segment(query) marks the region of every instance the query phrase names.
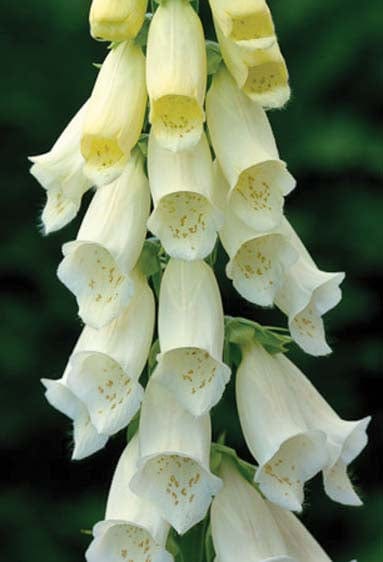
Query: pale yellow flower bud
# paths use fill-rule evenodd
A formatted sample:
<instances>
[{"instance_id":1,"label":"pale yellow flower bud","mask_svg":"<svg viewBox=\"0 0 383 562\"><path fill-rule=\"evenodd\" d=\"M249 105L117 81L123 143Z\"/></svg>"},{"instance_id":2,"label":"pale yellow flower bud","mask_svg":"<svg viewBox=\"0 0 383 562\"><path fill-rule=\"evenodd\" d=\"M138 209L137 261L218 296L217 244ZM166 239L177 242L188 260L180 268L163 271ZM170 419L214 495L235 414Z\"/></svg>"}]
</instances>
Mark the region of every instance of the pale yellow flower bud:
<instances>
[{"instance_id":1,"label":"pale yellow flower bud","mask_svg":"<svg viewBox=\"0 0 383 562\"><path fill-rule=\"evenodd\" d=\"M252 100L257 102L265 108L280 108L287 102L290 96L290 90L288 82L289 77L287 67L277 42L267 49L255 49L244 45L240 45L225 36L215 22L216 30L223 58L227 67L234 78L239 88L243 90Z\"/></svg>"},{"instance_id":2,"label":"pale yellow flower bud","mask_svg":"<svg viewBox=\"0 0 383 562\"><path fill-rule=\"evenodd\" d=\"M197 15L187 0L169 0L160 5L153 18L149 32L147 50L147 80L150 103L150 121L153 126L153 131L159 143L165 148L176 151L196 144L202 133L204 118L203 106L206 86L207 63L203 28Z\"/></svg>"},{"instance_id":3,"label":"pale yellow flower bud","mask_svg":"<svg viewBox=\"0 0 383 562\"><path fill-rule=\"evenodd\" d=\"M258 48L264 49L270 47L276 40L274 26L271 13L265 1L266 0L209 0L210 6L217 24L225 36L238 43Z\"/></svg>"},{"instance_id":4,"label":"pale yellow flower bud","mask_svg":"<svg viewBox=\"0 0 383 562\"><path fill-rule=\"evenodd\" d=\"M121 174L130 156L130 152L137 142L143 126L147 98L145 82L145 58L139 46L135 45L131 40L121 44L110 52L102 66L90 99L87 109L81 143L81 151L86 161L84 172L98 187L111 182Z\"/></svg>"},{"instance_id":5,"label":"pale yellow flower bud","mask_svg":"<svg viewBox=\"0 0 383 562\"><path fill-rule=\"evenodd\" d=\"M90 11L89 19L91 36L97 39L101 39L111 41L122 41L136 37L144 21L147 5L147 0L93 0Z\"/></svg>"}]
</instances>

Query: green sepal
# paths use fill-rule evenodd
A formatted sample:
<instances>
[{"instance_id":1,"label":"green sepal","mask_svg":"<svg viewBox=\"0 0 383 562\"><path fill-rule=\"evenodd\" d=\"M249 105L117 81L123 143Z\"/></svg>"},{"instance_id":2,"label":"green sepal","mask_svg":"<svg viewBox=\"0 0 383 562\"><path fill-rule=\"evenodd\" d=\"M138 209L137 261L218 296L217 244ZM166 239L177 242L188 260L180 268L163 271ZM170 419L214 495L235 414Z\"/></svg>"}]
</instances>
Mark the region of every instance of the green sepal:
<instances>
[{"instance_id":1,"label":"green sepal","mask_svg":"<svg viewBox=\"0 0 383 562\"><path fill-rule=\"evenodd\" d=\"M118 47L123 41L112 41L107 47L108 50L112 50Z\"/></svg>"},{"instance_id":2,"label":"green sepal","mask_svg":"<svg viewBox=\"0 0 383 562\"><path fill-rule=\"evenodd\" d=\"M217 72L222 61L222 55L218 43L210 40L206 40L207 65L207 75L213 75Z\"/></svg>"},{"instance_id":3,"label":"green sepal","mask_svg":"<svg viewBox=\"0 0 383 562\"><path fill-rule=\"evenodd\" d=\"M160 352L160 346L159 341L158 339L153 342L153 343L151 347L148 359L148 372L149 378L157 365L157 356Z\"/></svg>"},{"instance_id":4,"label":"green sepal","mask_svg":"<svg viewBox=\"0 0 383 562\"><path fill-rule=\"evenodd\" d=\"M292 342L292 338L288 335L288 330L278 327L273 327L263 326L257 323L247 319L241 318L225 317L225 333L227 343L236 345L241 347L246 345L255 340L265 348L270 354L285 353L289 350L289 346Z\"/></svg>"},{"instance_id":5,"label":"green sepal","mask_svg":"<svg viewBox=\"0 0 383 562\"><path fill-rule=\"evenodd\" d=\"M94 62L93 61L92 66L98 70L100 70L102 66L102 63L98 63Z\"/></svg>"},{"instance_id":6,"label":"green sepal","mask_svg":"<svg viewBox=\"0 0 383 562\"><path fill-rule=\"evenodd\" d=\"M145 159L146 157L147 159L148 151L148 141L149 135L146 133L142 133L139 138L137 145Z\"/></svg>"},{"instance_id":7,"label":"green sepal","mask_svg":"<svg viewBox=\"0 0 383 562\"><path fill-rule=\"evenodd\" d=\"M153 16L153 14L149 12L150 13L146 13L143 25L142 25L141 29L135 39L135 43L142 48L145 48L147 44L147 41L150 24Z\"/></svg>"},{"instance_id":8,"label":"green sepal","mask_svg":"<svg viewBox=\"0 0 383 562\"><path fill-rule=\"evenodd\" d=\"M138 263L139 268L143 274L147 277L151 277L161 270L161 263L159 255L160 250L159 243L156 239L146 239Z\"/></svg>"},{"instance_id":9,"label":"green sepal","mask_svg":"<svg viewBox=\"0 0 383 562\"><path fill-rule=\"evenodd\" d=\"M211 524L209 523L206 533L205 538L205 554L206 562L214 562L216 556L212 535Z\"/></svg>"},{"instance_id":10,"label":"green sepal","mask_svg":"<svg viewBox=\"0 0 383 562\"><path fill-rule=\"evenodd\" d=\"M133 418L130 422L127 429L126 434L128 444L134 436L135 436L138 431L139 427L140 415L140 410Z\"/></svg>"},{"instance_id":11,"label":"green sepal","mask_svg":"<svg viewBox=\"0 0 383 562\"><path fill-rule=\"evenodd\" d=\"M93 536L92 530L88 529L80 529L80 533L84 535L91 536Z\"/></svg>"},{"instance_id":12,"label":"green sepal","mask_svg":"<svg viewBox=\"0 0 383 562\"><path fill-rule=\"evenodd\" d=\"M222 461L222 457L225 455L231 459L236 465L238 470L245 479L247 481L252 485L256 487L254 483L254 476L256 471L256 467L249 463L239 458L235 450L225 445L218 443L213 443L211 449L211 456L212 460L211 469L215 474L219 475L219 471L220 465ZM213 461L216 467L218 458L220 462L217 469L213 471Z\"/></svg>"}]
</instances>

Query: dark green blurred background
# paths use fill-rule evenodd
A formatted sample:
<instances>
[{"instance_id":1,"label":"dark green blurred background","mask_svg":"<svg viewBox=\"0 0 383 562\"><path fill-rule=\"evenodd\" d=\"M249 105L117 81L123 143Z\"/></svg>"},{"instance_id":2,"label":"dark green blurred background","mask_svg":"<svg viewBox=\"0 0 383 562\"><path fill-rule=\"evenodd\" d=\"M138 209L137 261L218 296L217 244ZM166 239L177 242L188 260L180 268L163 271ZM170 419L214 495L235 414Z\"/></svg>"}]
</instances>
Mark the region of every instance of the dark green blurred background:
<instances>
[{"instance_id":1,"label":"dark green blurred background","mask_svg":"<svg viewBox=\"0 0 383 562\"><path fill-rule=\"evenodd\" d=\"M57 234L43 239L39 232L39 215L44 202L44 193L28 172L27 155L45 152L87 96L97 73L90 63L102 61L105 47L89 39L87 25L88 2L75 0L28 0L2 3L0 33L2 59L1 118L2 226L0 272L1 282L1 421L0 425L2 486L0 494L0 559L9 562L73 562L80 560L89 538L79 533L102 517L106 495L113 468L124 443L124 435L115 436L104 451L81 463L70 463L70 422L46 404L39 378L60 376L80 327L73 298L54 276L62 243L74 237L79 221ZM363 508L343 508L324 497L319 477L309 487L304 520L335 561L382 562L383 554L381 528L382 518L381 454L383 450L379 387L381 349L378 290L382 283L381 230L383 219L383 195L381 182L382 124L378 111L383 89L383 67L378 56L382 30L383 6L380 0L270 0L280 40L290 70L293 96L286 110L271 115L281 152L298 181L298 188L289 198L287 212L322 268L347 271L343 302L326 320L334 355L318 360L295 351L294 358L343 417L353 420L372 413L369 448L353 466L354 478L366 503ZM246 455L235 421L236 414L229 402L232 392L229 388L223 405L214 414L216 429L229 428L229 441ZM284 325L285 320L278 313L258 312L233 297L224 285L226 311L250 316L263 322Z\"/></svg>"}]
</instances>

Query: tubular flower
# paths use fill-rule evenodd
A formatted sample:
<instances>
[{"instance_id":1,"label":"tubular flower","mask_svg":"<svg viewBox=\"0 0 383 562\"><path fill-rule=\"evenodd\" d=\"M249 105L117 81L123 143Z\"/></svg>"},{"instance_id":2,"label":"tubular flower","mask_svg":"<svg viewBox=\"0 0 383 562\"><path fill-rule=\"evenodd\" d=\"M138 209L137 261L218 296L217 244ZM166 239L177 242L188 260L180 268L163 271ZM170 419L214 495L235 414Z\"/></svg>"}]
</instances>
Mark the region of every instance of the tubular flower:
<instances>
[{"instance_id":1,"label":"tubular flower","mask_svg":"<svg viewBox=\"0 0 383 562\"><path fill-rule=\"evenodd\" d=\"M211 434L210 418L206 415L196 418L182 408L167 389L157 383L155 379L151 379L147 387L142 407L139 430L140 458L137 471L131 482L132 491L155 505L161 514L176 530L179 534L183 534L205 517L212 498L219 490L222 481L210 472L209 461Z\"/></svg>"},{"instance_id":2,"label":"tubular flower","mask_svg":"<svg viewBox=\"0 0 383 562\"><path fill-rule=\"evenodd\" d=\"M91 6L89 18L91 35L96 39L111 41L122 41L136 37L142 26L144 21L148 0L93 0Z\"/></svg>"},{"instance_id":3,"label":"tubular flower","mask_svg":"<svg viewBox=\"0 0 383 562\"><path fill-rule=\"evenodd\" d=\"M166 251L173 257L187 260L200 259L204 258L212 252L217 238L217 231L221 226L223 221L221 213L215 207L212 199L213 183L211 154L205 134L203 133L197 145L187 150L174 153L161 147L152 132L149 139L148 154L148 165L150 184L155 207L148 223L149 230L159 237Z\"/></svg>"},{"instance_id":4,"label":"tubular flower","mask_svg":"<svg viewBox=\"0 0 383 562\"><path fill-rule=\"evenodd\" d=\"M204 114L203 108L205 93L207 64L203 28L197 15L187 0L168 0L161 4L155 13L149 31L147 50L147 80L150 103L150 121L155 135L159 143L165 148L175 151L191 147L199 141L203 130Z\"/></svg>"},{"instance_id":5,"label":"tubular flower","mask_svg":"<svg viewBox=\"0 0 383 562\"><path fill-rule=\"evenodd\" d=\"M79 314L85 323L95 328L101 328L119 315L132 297L134 290L134 281L132 272L140 255L146 235L146 224L150 208L150 197L148 181L144 173L142 157L137 149L130 160L123 174L112 184L98 189L89 207L75 241L64 244L63 249L64 258L58 269L58 277L76 296L79 307Z\"/></svg>"},{"instance_id":6,"label":"tubular flower","mask_svg":"<svg viewBox=\"0 0 383 562\"><path fill-rule=\"evenodd\" d=\"M266 109L279 108L286 104L290 97L289 76L285 62L277 42L265 49L255 49L246 44L239 44L224 36L216 22L215 27L223 59L227 67L240 89L250 98Z\"/></svg>"},{"instance_id":7,"label":"tubular flower","mask_svg":"<svg viewBox=\"0 0 383 562\"><path fill-rule=\"evenodd\" d=\"M143 396L143 390L138 381L148 357L153 334L155 307L153 294L145 281L141 279L133 299L124 313L116 320L101 330L95 330L89 327L85 327L75 347L63 376L59 381L45 379L41 380L47 389L47 399L55 407L74 421L74 439L75 445L74 458L82 458L91 454L104 446L109 436L126 427L138 410Z\"/></svg>"},{"instance_id":8,"label":"tubular flower","mask_svg":"<svg viewBox=\"0 0 383 562\"><path fill-rule=\"evenodd\" d=\"M86 553L86 562L105 562L113 560L128 560L132 562L172 562L173 558L165 549L169 526L162 518L154 506L145 500L138 497L130 491L129 484L135 470L139 455L138 437L134 437L125 449L117 465L112 482L107 504L105 519L94 526L93 533L94 538Z\"/></svg>"},{"instance_id":9,"label":"tubular flower","mask_svg":"<svg viewBox=\"0 0 383 562\"><path fill-rule=\"evenodd\" d=\"M87 104L86 102L73 118L58 139L49 152L38 156L30 157L30 161L34 164L29 170L46 191L47 201L42 214L42 220L45 234L61 229L77 215L83 194L92 187L92 183L83 173L84 160L80 151L80 141Z\"/></svg>"},{"instance_id":10,"label":"tubular flower","mask_svg":"<svg viewBox=\"0 0 383 562\"><path fill-rule=\"evenodd\" d=\"M364 449L368 441L366 430L371 420L370 416L358 421L346 421L341 419L304 375L288 358L281 354L272 359L278 366L292 392L295 394L296 400L308 426L313 429L317 429L326 434L329 459L323 471L325 489L330 498L343 504L350 505L361 505L362 503L354 491L347 473L347 467Z\"/></svg>"},{"instance_id":11,"label":"tubular flower","mask_svg":"<svg viewBox=\"0 0 383 562\"><path fill-rule=\"evenodd\" d=\"M280 160L273 133L266 115L261 106L253 102L239 90L223 65L215 75L208 93L206 106L209 131L216 155L225 177L229 184L227 199L232 211L249 226L258 231L267 231L278 225L282 217L285 196L294 189L296 182L288 171L285 163Z\"/></svg>"},{"instance_id":12,"label":"tubular flower","mask_svg":"<svg viewBox=\"0 0 383 562\"><path fill-rule=\"evenodd\" d=\"M284 221L282 227L284 231L290 238L292 244L299 254L299 258L289 270L285 278L283 285L277 295L275 301L277 305L288 317L289 327L292 337L305 352L315 356L325 355L332 352L326 341L322 316L338 304L342 296L340 285L345 277L345 273L330 273L319 270L299 238L288 222Z\"/></svg>"},{"instance_id":13,"label":"tubular flower","mask_svg":"<svg viewBox=\"0 0 383 562\"><path fill-rule=\"evenodd\" d=\"M256 490L241 476L231 461L224 459L220 469L224 484L222 489L213 501L211 514L212 524L212 534L218 562L232 562L240 552L248 562L331 562L327 555L307 530L293 514L267 501L263 500Z\"/></svg>"},{"instance_id":14,"label":"tubular flower","mask_svg":"<svg viewBox=\"0 0 383 562\"><path fill-rule=\"evenodd\" d=\"M102 65L87 108L81 142L81 151L86 161L84 172L98 187L110 183L122 173L130 156L131 151L139 139L144 120L147 98L145 80L145 58L140 47L132 41L126 41L112 49Z\"/></svg>"},{"instance_id":15,"label":"tubular flower","mask_svg":"<svg viewBox=\"0 0 383 562\"><path fill-rule=\"evenodd\" d=\"M161 353L157 358L158 364L155 373L156 379L170 391L185 409L197 416L205 414L219 401L230 378L230 370L222 361L224 338L224 317L219 289L213 272L204 261L189 262L170 260L162 280L159 305L159 338Z\"/></svg>"},{"instance_id":16,"label":"tubular flower","mask_svg":"<svg viewBox=\"0 0 383 562\"><path fill-rule=\"evenodd\" d=\"M254 49L266 49L276 42L275 31L271 13L265 1L266 0L209 0L213 15L216 22L224 36L230 39L240 45L244 45Z\"/></svg>"},{"instance_id":17,"label":"tubular flower","mask_svg":"<svg viewBox=\"0 0 383 562\"><path fill-rule=\"evenodd\" d=\"M255 481L264 495L270 500L287 509L301 511L304 497L303 490L304 483L323 469L329 462L325 433L318 428L311 428L300 409L294 393L288 384L277 362L258 344L252 343L243 347L243 357L237 373L236 386L237 403L242 430L248 447L259 465L255 475Z\"/></svg>"},{"instance_id":18,"label":"tubular flower","mask_svg":"<svg viewBox=\"0 0 383 562\"><path fill-rule=\"evenodd\" d=\"M277 228L266 233L260 233L253 230L240 221L227 206L224 226L220 232L220 238L224 247L230 258L226 268L226 276L232 280L235 288L241 296L251 302L265 307L273 305L276 295L281 288L287 271L297 259L297 254L285 233Z\"/></svg>"}]
</instances>

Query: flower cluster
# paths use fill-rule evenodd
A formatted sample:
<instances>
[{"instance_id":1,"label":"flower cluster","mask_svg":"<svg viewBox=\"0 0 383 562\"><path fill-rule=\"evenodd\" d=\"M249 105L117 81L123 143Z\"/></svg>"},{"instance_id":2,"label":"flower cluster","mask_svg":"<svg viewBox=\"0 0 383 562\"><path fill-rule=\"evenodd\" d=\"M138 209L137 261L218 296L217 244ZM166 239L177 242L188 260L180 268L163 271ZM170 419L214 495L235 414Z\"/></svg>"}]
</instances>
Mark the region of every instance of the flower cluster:
<instances>
[{"instance_id":1,"label":"flower cluster","mask_svg":"<svg viewBox=\"0 0 383 562\"><path fill-rule=\"evenodd\" d=\"M250 303L264 307L277 306L287 317L291 338L306 352L315 356L329 354L322 317L340 301L344 274L320 271L284 214L284 199L297 185L280 154L265 110L284 106L290 94L286 64L279 47L270 10L264 0L209 0L218 43L206 42L196 3L185 0L158 0L147 15L147 0L93 0L90 12L90 28L93 38L112 42L90 96L47 154L33 157L31 172L48 193L42 219L46 234L62 228L78 214L83 194L92 187L96 188L75 240L65 243L57 275L76 298L84 326L60 380L43 379L48 401L73 421L74 459L87 457L105 446L109 437L131 424L130 439L114 473L104 520L94 526L92 542L86 554L87 562L170 562L173 558L171 526L181 535L206 518L211 503L211 533L217 562L249 561L322 562L330 560L291 511L301 512L306 482L322 471L325 491L333 500L350 505L361 504L346 469L367 443L368 418L353 422L342 420L295 365L284 355L289 338L279 329L269 329L244 319L226 319L214 270L217 246L221 243L228 256L226 274L239 294ZM258 466L248 465L221 443L213 444L210 411L220 400L235 368L236 399L243 436ZM227 350L234 346L240 359L232 362Z\"/></svg>"}]
</instances>

